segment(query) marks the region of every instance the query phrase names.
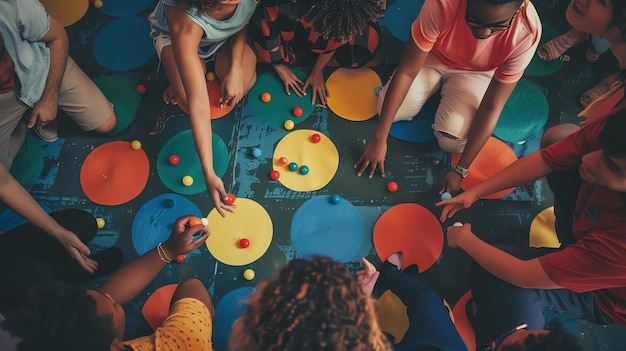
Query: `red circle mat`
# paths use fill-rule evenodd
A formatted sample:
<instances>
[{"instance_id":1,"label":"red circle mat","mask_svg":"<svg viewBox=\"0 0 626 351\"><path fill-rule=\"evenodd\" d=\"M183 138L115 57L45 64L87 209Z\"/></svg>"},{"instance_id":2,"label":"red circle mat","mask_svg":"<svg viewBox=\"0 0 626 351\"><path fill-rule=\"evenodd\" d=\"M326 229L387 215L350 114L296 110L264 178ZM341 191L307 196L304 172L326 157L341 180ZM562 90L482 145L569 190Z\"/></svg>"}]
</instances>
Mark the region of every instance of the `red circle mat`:
<instances>
[{"instance_id":1,"label":"red circle mat","mask_svg":"<svg viewBox=\"0 0 626 351\"><path fill-rule=\"evenodd\" d=\"M132 200L142 192L147 182L149 174L149 163L147 155L143 149L133 150L129 141L114 141L99 146L88 155L83 163L80 174L80 181L83 191L91 201L101 205L120 205Z\"/></svg>"},{"instance_id":2,"label":"red circle mat","mask_svg":"<svg viewBox=\"0 0 626 351\"><path fill-rule=\"evenodd\" d=\"M517 160L517 157L512 149L505 143L493 137L490 137L468 169L469 171L467 177L463 179L461 186L466 191L470 189L493 176ZM499 199L512 192L516 188L511 188L481 197L484 199ZM460 158L460 154L452 154L452 163L457 164Z\"/></svg>"},{"instance_id":3,"label":"red circle mat","mask_svg":"<svg viewBox=\"0 0 626 351\"><path fill-rule=\"evenodd\" d=\"M454 319L455 326L459 334L465 342L469 350L476 350L475 334L473 329L468 319L466 312L466 306L468 302L472 297L471 291L467 291L457 302L453 308L452 312Z\"/></svg>"},{"instance_id":4,"label":"red circle mat","mask_svg":"<svg viewBox=\"0 0 626 351\"><path fill-rule=\"evenodd\" d=\"M420 273L425 271L433 265L439 258L444 244L443 230L439 221L429 210L417 204L411 203L405 203L394 206L381 215L374 227L373 240L376 251L381 261L385 261L392 253L403 252L403 269L413 264L417 265Z\"/></svg>"},{"instance_id":5,"label":"red circle mat","mask_svg":"<svg viewBox=\"0 0 626 351\"><path fill-rule=\"evenodd\" d=\"M144 304L141 311L147 323L155 330L165 321L169 314L170 303L178 284L169 284L159 288L150 295Z\"/></svg>"},{"instance_id":6,"label":"red circle mat","mask_svg":"<svg viewBox=\"0 0 626 351\"><path fill-rule=\"evenodd\" d=\"M213 81L207 81L207 87L208 95L210 103L210 107L211 119L217 119L222 117L226 115L233 110L235 105L230 105L232 106L225 105L220 109L219 102L221 95L221 88L220 83L217 79ZM177 104L181 109L185 113L189 114L188 107L181 103Z\"/></svg>"}]
</instances>

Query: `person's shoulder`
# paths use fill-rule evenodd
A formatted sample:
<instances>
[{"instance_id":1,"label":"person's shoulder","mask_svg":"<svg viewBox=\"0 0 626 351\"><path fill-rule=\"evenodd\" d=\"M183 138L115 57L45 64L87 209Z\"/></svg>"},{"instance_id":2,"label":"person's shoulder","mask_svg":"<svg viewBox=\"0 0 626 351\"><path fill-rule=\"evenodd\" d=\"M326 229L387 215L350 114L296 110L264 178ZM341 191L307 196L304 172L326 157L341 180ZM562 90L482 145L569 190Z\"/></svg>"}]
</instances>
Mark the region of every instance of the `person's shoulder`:
<instances>
[{"instance_id":1,"label":"person's shoulder","mask_svg":"<svg viewBox=\"0 0 626 351\"><path fill-rule=\"evenodd\" d=\"M533 4L529 1L525 1L523 4L524 10L520 12L520 23L527 32L536 35L540 35L542 27L541 20L537 11Z\"/></svg>"}]
</instances>

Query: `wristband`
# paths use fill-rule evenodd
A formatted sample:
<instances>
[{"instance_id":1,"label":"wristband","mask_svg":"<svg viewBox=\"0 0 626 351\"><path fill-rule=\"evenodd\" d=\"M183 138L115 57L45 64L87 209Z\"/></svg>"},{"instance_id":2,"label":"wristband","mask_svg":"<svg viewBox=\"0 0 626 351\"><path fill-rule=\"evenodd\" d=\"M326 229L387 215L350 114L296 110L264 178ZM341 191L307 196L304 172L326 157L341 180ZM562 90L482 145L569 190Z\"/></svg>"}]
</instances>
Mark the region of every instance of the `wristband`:
<instances>
[{"instance_id":1,"label":"wristband","mask_svg":"<svg viewBox=\"0 0 626 351\"><path fill-rule=\"evenodd\" d=\"M453 164L451 170L458 174L461 178L465 178L468 174L469 173L468 169L465 168L457 164Z\"/></svg>"}]
</instances>

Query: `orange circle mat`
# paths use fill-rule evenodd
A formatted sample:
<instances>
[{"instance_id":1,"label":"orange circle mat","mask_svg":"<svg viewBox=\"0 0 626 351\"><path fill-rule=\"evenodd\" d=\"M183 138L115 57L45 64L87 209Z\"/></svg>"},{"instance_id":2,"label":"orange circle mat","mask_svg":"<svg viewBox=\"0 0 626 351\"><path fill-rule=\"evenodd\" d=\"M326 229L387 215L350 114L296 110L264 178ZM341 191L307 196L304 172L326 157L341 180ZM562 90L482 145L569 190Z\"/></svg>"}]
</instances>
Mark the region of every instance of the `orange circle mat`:
<instances>
[{"instance_id":1,"label":"orange circle mat","mask_svg":"<svg viewBox=\"0 0 626 351\"><path fill-rule=\"evenodd\" d=\"M149 172L149 163L147 155L143 149L135 150L131 149L131 142L125 141L116 141L106 143L96 148L88 155L83 163L80 173L80 181L82 189L89 199L95 203L102 205L120 205L132 200L142 192L147 183Z\"/></svg>"},{"instance_id":2,"label":"orange circle mat","mask_svg":"<svg viewBox=\"0 0 626 351\"><path fill-rule=\"evenodd\" d=\"M493 176L517 160L517 157L511 148L503 142L493 137L490 137L469 168L469 172L466 178L463 179L461 186L466 191L470 189ZM511 193L516 188L511 188L481 197L484 199L499 199ZM460 160L460 154L452 154L452 163L455 164Z\"/></svg>"},{"instance_id":3,"label":"orange circle mat","mask_svg":"<svg viewBox=\"0 0 626 351\"><path fill-rule=\"evenodd\" d=\"M210 107L211 119L217 119L222 117L226 115L234 109L235 105L230 105L232 106L225 105L220 109L219 102L221 95L221 89L220 82L216 79L215 81L206 81L207 87L208 95L210 103ZM183 112L189 114L189 110L187 106L181 103L177 104Z\"/></svg>"},{"instance_id":4,"label":"orange circle mat","mask_svg":"<svg viewBox=\"0 0 626 351\"><path fill-rule=\"evenodd\" d=\"M432 212L422 206L412 203L405 203L394 206L381 215L374 227L373 239L375 250L383 263L392 253L403 252L403 269L413 264L417 265L420 273L425 271L433 265L439 258L443 249L444 239L442 226Z\"/></svg>"},{"instance_id":5,"label":"orange circle mat","mask_svg":"<svg viewBox=\"0 0 626 351\"><path fill-rule=\"evenodd\" d=\"M467 291L457 302L453 308L452 312L454 319L455 326L458 332L461 337L465 342L469 350L476 350L475 334L467 316L466 311L466 306L468 302L472 297L471 291Z\"/></svg>"},{"instance_id":6,"label":"orange circle mat","mask_svg":"<svg viewBox=\"0 0 626 351\"><path fill-rule=\"evenodd\" d=\"M169 284L159 288L150 295L144 304L141 311L147 323L155 330L165 321L169 314L170 303L178 284Z\"/></svg>"}]
</instances>

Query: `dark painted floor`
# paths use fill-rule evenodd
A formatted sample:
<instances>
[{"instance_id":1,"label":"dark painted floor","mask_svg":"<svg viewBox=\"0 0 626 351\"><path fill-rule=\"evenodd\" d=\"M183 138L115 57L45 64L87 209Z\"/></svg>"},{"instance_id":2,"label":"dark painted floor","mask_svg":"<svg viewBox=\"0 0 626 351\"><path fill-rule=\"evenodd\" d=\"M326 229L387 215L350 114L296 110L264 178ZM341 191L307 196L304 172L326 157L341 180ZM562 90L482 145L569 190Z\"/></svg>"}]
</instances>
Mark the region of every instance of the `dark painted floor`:
<instances>
[{"instance_id":1,"label":"dark painted floor","mask_svg":"<svg viewBox=\"0 0 626 351\"><path fill-rule=\"evenodd\" d=\"M190 277L199 277L217 301L230 291L241 286L252 286L261 280L274 275L285 262L295 256L290 237L291 218L300 205L314 196L338 193L358 208L365 221L365 240L357 255L347 265L352 269L358 269L360 256L376 257L371 241L373 226L379 216L391 206L406 202L418 203L438 215L440 210L434 207L443 175L450 165L451 156L439 150L435 142L416 144L390 138L387 165L388 177L399 183L400 192L391 195L385 189L387 179L356 177L352 166L363 150L377 123L377 118L362 122L351 122L336 116L328 109L318 109L304 122L296 127L320 130L332 139L340 154L339 169L331 182L320 191L300 193L291 191L268 179L267 175L271 169L271 160L263 158L258 162L247 162L251 146L269 150L288 132L265 124L250 112L245 99L228 116L213 121L214 132L224 140L229 150L230 162L223 178L227 191L239 196L254 199L266 209L273 220L274 238L267 253L257 261L245 267L234 267L218 263L204 247L181 265L170 264L137 300L142 303L155 288ZM163 104L161 95L166 86L163 72L157 73L157 58L136 69L120 73L135 82L146 84L148 93L143 95L134 122L123 132L115 136L101 136L83 133L66 118L61 117L61 140L52 144L36 142L42 148L44 156L43 172L29 190L41 204L52 210L74 207L81 208L107 220L107 225L92 244L92 250L115 245L122 247L128 262L137 256L131 241L131 226L135 215L144 203L159 195L172 192L163 185L156 171L155 160L163 144L179 132L189 128L189 118L177 108ZM80 187L79 174L82 161L95 147L110 141L140 139L151 163L151 171L146 188L136 199L119 206L101 206L89 201ZM491 242L525 245L528 241L528 232L531 221L537 213L551 205L552 199L546 184L542 180L517 189L504 199L480 201L472 209L459 213L457 220L471 222L476 233ZM578 99L581 93L595 84L615 67L615 60L608 54L603 55L598 63L590 64L584 60L584 45L568 51L570 58L558 72L544 77L525 77L541 86L548 99L550 109L547 127L564 122L579 122L575 116L580 110ZM438 263L422 275L452 306L469 287L467 267L470 259L463 252L445 247ZM70 54L91 78L118 73L104 69L92 57L92 43L96 32L112 19L90 6L86 15L77 23L67 27L71 43ZM598 327L578 322L579 335L587 350L622 350L626 334L620 327ZM383 35L383 57L386 64L375 69L385 83L401 53L402 43L386 31ZM563 17L566 1L535 1L542 19L561 32L568 29ZM511 145L519 157L537 149L541 132L523 145ZM211 202L204 193L185 197L194 202L204 215L211 210ZM152 137L148 135L160 113L171 117L163 133ZM7 230L17 221L6 213L0 216L0 230ZM240 275L249 266L258 274L254 282L247 282ZM576 321L569 321L570 330L576 330ZM327 76L334 70L328 67ZM259 73L267 69L260 66Z\"/></svg>"}]
</instances>

